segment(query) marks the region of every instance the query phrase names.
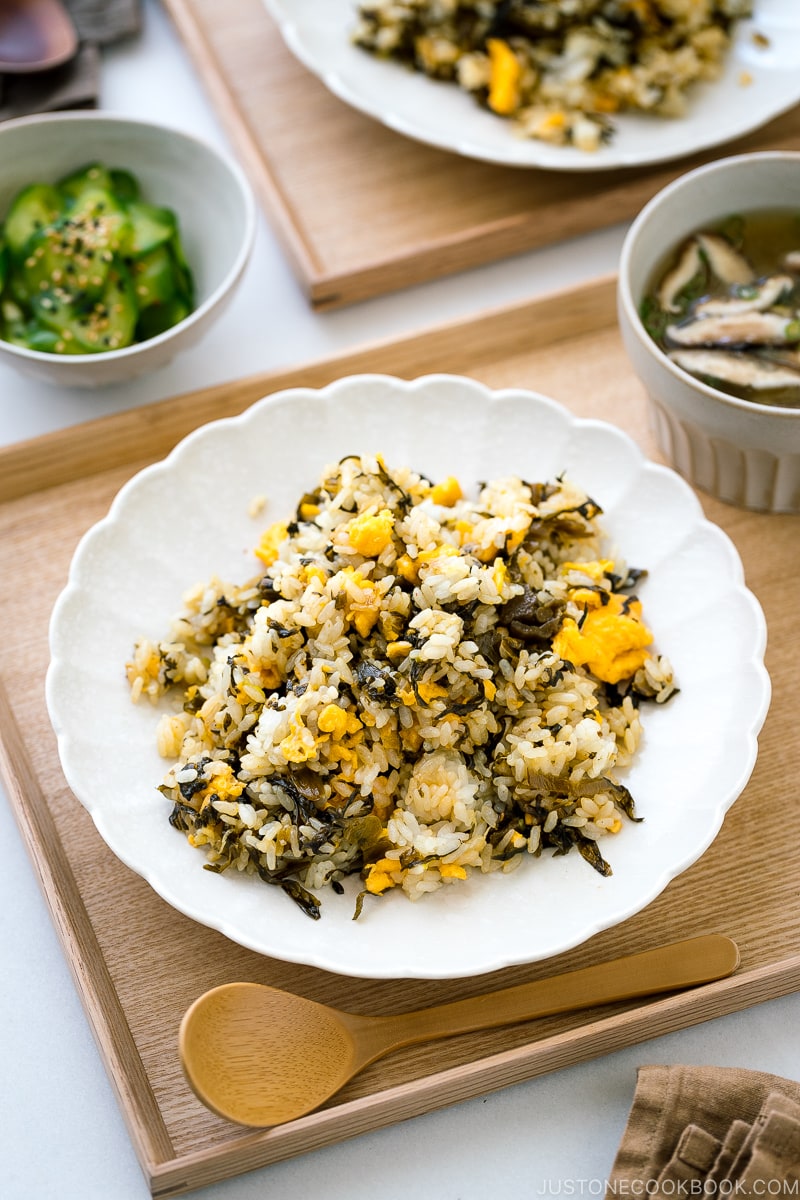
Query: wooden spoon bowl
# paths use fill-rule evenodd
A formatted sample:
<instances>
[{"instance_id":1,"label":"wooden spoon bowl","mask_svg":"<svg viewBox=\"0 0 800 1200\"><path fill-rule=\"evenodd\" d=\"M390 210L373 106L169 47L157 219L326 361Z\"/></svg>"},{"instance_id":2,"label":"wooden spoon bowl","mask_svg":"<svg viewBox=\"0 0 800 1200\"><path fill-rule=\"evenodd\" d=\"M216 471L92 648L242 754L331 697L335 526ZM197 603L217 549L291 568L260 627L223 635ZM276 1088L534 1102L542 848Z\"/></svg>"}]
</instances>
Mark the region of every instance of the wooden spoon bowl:
<instances>
[{"instance_id":1,"label":"wooden spoon bowl","mask_svg":"<svg viewBox=\"0 0 800 1200\"><path fill-rule=\"evenodd\" d=\"M220 1116L246 1126L266 1128L298 1118L320 1106L367 1064L402 1046L533 1019L542 1016L685 988L730 975L738 966L739 954L734 942L717 934L675 943L585 969L430 1008L384 1017L365 1016L342 1011L272 987L251 983L231 983L208 991L188 1008L180 1028L179 1044L184 1073L199 1099Z\"/></svg>"},{"instance_id":2,"label":"wooden spoon bowl","mask_svg":"<svg viewBox=\"0 0 800 1200\"><path fill-rule=\"evenodd\" d=\"M77 53L79 36L62 0L4 0L0 7L0 73L13 74L32 73L51 69L68 61Z\"/></svg>"},{"instance_id":3,"label":"wooden spoon bowl","mask_svg":"<svg viewBox=\"0 0 800 1200\"><path fill-rule=\"evenodd\" d=\"M235 983L209 991L191 1007L181 1028L181 1053L186 1072L196 1095L218 1114L245 1125L261 1126L278 1124L317 1107L365 1064L355 1029L348 1028L350 1015L297 995L252 983Z\"/></svg>"}]
</instances>

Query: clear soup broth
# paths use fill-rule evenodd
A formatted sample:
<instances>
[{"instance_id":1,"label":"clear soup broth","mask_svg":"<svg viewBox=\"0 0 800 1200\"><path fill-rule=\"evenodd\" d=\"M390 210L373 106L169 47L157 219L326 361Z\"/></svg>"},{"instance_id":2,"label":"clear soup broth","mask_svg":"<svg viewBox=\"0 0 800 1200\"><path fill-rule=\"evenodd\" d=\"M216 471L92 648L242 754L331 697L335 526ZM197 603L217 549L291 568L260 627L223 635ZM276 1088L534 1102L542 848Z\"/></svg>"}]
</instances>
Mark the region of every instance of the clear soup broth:
<instances>
[{"instance_id":1,"label":"clear soup broth","mask_svg":"<svg viewBox=\"0 0 800 1200\"><path fill-rule=\"evenodd\" d=\"M800 408L800 209L755 210L698 230L667 254L653 274L639 311L646 329L674 364L711 386L747 401L775 406Z\"/></svg>"}]
</instances>

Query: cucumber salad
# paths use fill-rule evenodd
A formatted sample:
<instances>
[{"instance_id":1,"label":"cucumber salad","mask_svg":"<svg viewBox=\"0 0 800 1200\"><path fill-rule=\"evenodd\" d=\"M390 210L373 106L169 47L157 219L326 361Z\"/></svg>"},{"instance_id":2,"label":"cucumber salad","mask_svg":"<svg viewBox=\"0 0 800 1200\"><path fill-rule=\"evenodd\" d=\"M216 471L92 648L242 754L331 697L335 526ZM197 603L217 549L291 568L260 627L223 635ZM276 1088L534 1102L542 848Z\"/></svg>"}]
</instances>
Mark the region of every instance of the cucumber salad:
<instances>
[{"instance_id":1,"label":"cucumber salad","mask_svg":"<svg viewBox=\"0 0 800 1200\"><path fill-rule=\"evenodd\" d=\"M15 197L0 229L0 339L37 351L58 354L86 354L112 351L155 337L191 314L195 304L193 275L183 252L177 218L173 211L144 201L138 181L130 172L94 163L54 183L32 183Z\"/></svg>"}]
</instances>

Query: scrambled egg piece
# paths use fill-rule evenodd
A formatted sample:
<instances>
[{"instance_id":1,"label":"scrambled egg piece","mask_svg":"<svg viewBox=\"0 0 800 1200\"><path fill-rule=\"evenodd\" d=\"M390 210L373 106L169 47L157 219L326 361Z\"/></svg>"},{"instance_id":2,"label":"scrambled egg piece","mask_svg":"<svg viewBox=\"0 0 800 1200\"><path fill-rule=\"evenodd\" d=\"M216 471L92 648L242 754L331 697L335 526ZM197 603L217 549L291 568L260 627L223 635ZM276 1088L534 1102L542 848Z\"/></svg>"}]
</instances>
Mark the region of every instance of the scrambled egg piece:
<instances>
[{"instance_id":1,"label":"scrambled egg piece","mask_svg":"<svg viewBox=\"0 0 800 1200\"><path fill-rule=\"evenodd\" d=\"M380 617L381 596L376 587L375 583L353 567L346 567L340 570L339 575L343 580L346 599L346 612L349 619L355 627L360 636L366 638Z\"/></svg>"},{"instance_id":2,"label":"scrambled egg piece","mask_svg":"<svg viewBox=\"0 0 800 1200\"><path fill-rule=\"evenodd\" d=\"M572 570L577 571L585 575L597 583L601 582L609 573L613 571L615 564L613 560L604 559L600 560L592 560L581 562L575 562L569 561L562 564L562 571Z\"/></svg>"},{"instance_id":3,"label":"scrambled egg piece","mask_svg":"<svg viewBox=\"0 0 800 1200\"><path fill-rule=\"evenodd\" d=\"M448 694L448 689L444 686L435 682L423 682L418 685L417 691L424 703L429 704L433 699L446 697Z\"/></svg>"},{"instance_id":4,"label":"scrambled egg piece","mask_svg":"<svg viewBox=\"0 0 800 1200\"><path fill-rule=\"evenodd\" d=\"M329 764L340 764L340 778L351 780L358 763L357 744L363 739L363 722L352 712L346 710L336 703L330 703L323 708L317 717L318 736L306 725L298 714L291 716L288 735L280 742L279 748L287 762L297 764L321 758Z\"/></svg>"},{"instance_id":5,"label":"scrambled egg piece","mask_svg":"<svg viewBox=\"0 0 800 1200\"><path fill-rule=\"evenodd\" d=\"M513 114L520 105L520 90L521 66L509 44L501 39L491 38L486 41L490 64L490 79L488 101L489 107L498 114L504 115Z\"/></svg>"},{"instance_id":6,"label":"scrambled egg piece","mask_svg":"<svg viewBox=\"0 0 800 1200\"><path fill-rule=\"evenodd\" d=\"M300 718L295 713L290 720L290 733L279 743L279 748L287 762L299 764L316 757L316 744L313 733L305 726Z\"/></svg>"},{"instance_id":7,"label":"scrambled egg piece","mask_svg":"<svg viewBox=\"0 0 800 1200\"><path fill-rule=\"evenodd\" d=\"M446 542L438 545L431 549L419 553L415 559L404 553L397 558L395 565L395 570L401 577L414 584L419 582L421 568L435 563L437 559L459 555L458 547Z\"/></svg>"},{"instance_id":8,"label":"scrambled egg piece","mask_svg":"<svg viewBox=\"0 0 800 1200\"><path fill-rule=\"evenodd\" d=\"M418 582L418 573L416 565L409 555L404 553L397 558L395 565L395 569L398 574L408 582L414 583Z\"/></svg>"},{"instance_id":9,"label":"scrambled egg piece","mask_svg":"<svg viewBox=\"0 0 800 1200\"><path fill-rule=\"evenodd\" d=\"M644 663L648 656L646 649L653 641L653 635L641 619L641 603L618 593L610 593L607 604L588 611L580 627L574 619L567 617L553 642L553 650L560 657L579 666L586 666L598 679L614 684L634 674Z\"/></svg>"},{"instance_id":10,"label":"scrambled egg piece","mask_svg":"<svg viewBox=\"0 0 800 1200\"><path fill-rule=\"evenodd\" d=\"M368 558L376 557L391 543L394 526L394 515L387 507L378 511L369 509L351 521L348 528L348 538L351 545L356 552Z\"/></svg>"},{"instance_id":11,"label":"scrambled egg piece","mask_svg":"<svg viewBox=\"0 0 800 1200\"><path fill-rule=\"evenodd\" d=\"M328 579L328 575L323 568L317 565L312 564L302 567L300 574L302 578L308 583L316 580L324 586Z\"/></svg>"},{"instance_id":12,"label":"scrambled egg piece","mask_svg":"<svg viewBox=\"0 0 800 1200\"><path fill-rule=\"evenodd\" d=\"M452 507L464 496L458 480L453 476L449 476L444 479L432 487L430 495L433 502L444 507Z\"/></svg>"},{"instance_id":13,"label":"scrambled egg piece","mask_svg":"<svg viewBox=\"0 0 800 1200\"><path fill-rule=\"evenodd\" d=\"M399 862L395 859L383 858L371 864L366 868L365 883L366 890L371 894L378 895L401 882L402 875L399 868Z\"/></svg>"},{"instance_id":14,"label":"scrambled egg piece","mask_svg":"<svg viewBox=\"0 0 800 1200\"><path fill-rule=\"evenodd\" d=\"M201 811L206 808L212 797L225 801L239 799L244 789L244 784L237 780L230 765L226 763L216 763L213 768L215 773L210 776L202 792L202 801L200 807Z\"/></svg>"},{"instance_id":15,"label":"scrambled egg piece","mask_svg":"<svg viewBox=\"0 0 800 1200\"><path fill-rule=\"evenodd\" d=\"M255 555L267 566L272 565L278 558L281 545L288 535L287 525L281 522L276 522L269 526L262 535L259 544L255 549Z\"/></svg>"},{"instance_id":16,"label":"scrambled egg piece","mask_svg":"<svg viewBox=\"0 0 800 1200\"><path fill-rule=\"evenodd\" d=\"M317 724L321 732L331 734L334 740L340 739L349 734L357 732L362 728L362 723L354 713L348 712L337 704L330 703L323 708L318 717Z\"/></svg>"},{"instance_id":17,"label":"scrambled egg piece","mask_svg":"<svg viewBox=\"0 0 800 1200\"><path fill-rule=\"evenodd\" d=\"M397 859L383 858L366 866L365 881L365 888L370 894L379 895L393 887L401 885L405 873ZM439 862L435 864L443 881L462 880L468 878L468 872L464 867L456 863L445 863Z\"/></svg>"},{"instance_id":18,"label":"scrambled egg piece","mask_svg":"<svg viewBox=\"0 0 800 1200\"><path fill-rule=\"evenodd\" d=\"M455 863L446 864L440 862L439 867L440 876L444 879L450 878L463 880L467 878L467 872L465 868Z\"/></svg>"}]
</instances>

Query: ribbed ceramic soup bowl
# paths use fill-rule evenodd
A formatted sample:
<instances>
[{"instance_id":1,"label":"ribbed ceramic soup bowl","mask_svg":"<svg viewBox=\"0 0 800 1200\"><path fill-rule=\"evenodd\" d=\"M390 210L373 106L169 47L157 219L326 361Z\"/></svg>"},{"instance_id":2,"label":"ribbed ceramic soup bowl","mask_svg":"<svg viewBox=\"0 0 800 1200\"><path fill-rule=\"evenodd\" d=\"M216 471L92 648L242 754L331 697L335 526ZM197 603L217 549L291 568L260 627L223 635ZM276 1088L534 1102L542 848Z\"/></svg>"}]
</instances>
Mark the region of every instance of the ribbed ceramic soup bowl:
<instances>
[{"instance_id":1,"label":"ribbed ceramic soup bowl","mask_svg":"<svg viewBox=\"0 0 800 1200\"><path fill-rule=\"evenodd\" d=\"M622 248L618 287L618 316L626 352L648 395L653 427L660 449L672 466L692 484L723 501L753 509L777 512L800 512L800 404L794 407L770 403L768 390L760 392L758 402L726 393L708 377L700 378L688 373L659 345L645 326L641 309L657 273L671 251L689 242L696 233L717 227L730 218L768 210L797 212L798 247L800 251L800 153L767 152L727 157L693 170L668 185L646 205L632 224ZM789 345L784 356L790 365L794 354L800 380L800 348ZM743 298L755 290L757 283L750 289L740 288ZM742 355L740 346L732 344L733 355Z\"/></svg>"}]
</instances>

